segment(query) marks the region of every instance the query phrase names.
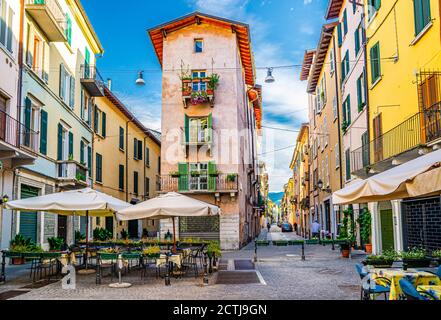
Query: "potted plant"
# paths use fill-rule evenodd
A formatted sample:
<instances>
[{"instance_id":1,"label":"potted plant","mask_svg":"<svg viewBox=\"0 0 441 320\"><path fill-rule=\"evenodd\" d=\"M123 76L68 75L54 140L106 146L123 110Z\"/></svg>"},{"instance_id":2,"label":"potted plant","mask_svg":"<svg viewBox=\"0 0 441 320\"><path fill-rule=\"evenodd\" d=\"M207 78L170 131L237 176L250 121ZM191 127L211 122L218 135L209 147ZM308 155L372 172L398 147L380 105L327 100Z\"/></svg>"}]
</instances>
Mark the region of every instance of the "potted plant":
<instances>
[{"instance_id":1,"label":"potted plant","mask_svg":"<svg viewBox=\"0 0 441 320\"><path fill-rule=\"evenodd\" d=\"M218 177L221 173L220 172L216 170L216 171L209 173L209 176L212 177Z\"/></svg>"},{"instance_id":2,"label":"potted plant","mask_svg":"<svg viewBox=\"0 0 441 320\"><path fill-rule=\"evenodd\" d=\"M85 235L83 234L78 230L76 230L75 233L74 238L75 236L75 243L78 243L82 241L83 240L85 240Z\"/></svg>"},{"instance_id":3,"label":"potted plant","mask_svg":"<svg viewBox=\"0 0 441 320\"><path fill-rule=\"evenodd\" d=\"M108 230L103 228L97 227L93 232L93 237L94 241L103 241L101 242L107 241L113 237L112 232L111 232Z\"/></svg>"},{"instance_id":4,"label":"potted plant","mask_svg":"<svg viewBox=\"0 0 441 320\"><path fill-rule=\"evenodd\" d=\"M393 250L386 250L380 255L372 255L368 256L364 262L365 265L370 265L377 268L390 268L393 264L397 257L397 253Z\"/></svg>"},{"instance_id":5,"label":"potted plant","mask_svg":"<svg viewBox=\"0 0 441 320\"><path fill-rule=\"evenodd\" d=\"M121 236L121 239L126 240L130 237L129 236L128 232L124 229L120 232Z\"/></svg>"},{"instance_id":6,"label":"potted plant","mask_svg":"<svg viewBox=\"0 0 441 320\"><path fill-rule=\"evenodd\" d=\"M401 253L400 255L403 261L403 265L404 265L411 268L416 268L429 267L430 265L431 259L427 257L426 250L422 248L418 248L414 247L416 248L411 248L407 251Z\"/></svg>"},{"instance_id":7,"label":"potted plant","mask_svg":"<svg viewBox=\"0 0 441 320\"><path fill-rule=\"evenodd\" d=\"M174 171L176 172L170 172L169 175L173 178L179 178L180 176L180 172L178 171Z\"/></svg>"},{"instance_id":8,"label":"potted plant","mask_svg":"<svg viewBox=\"0 0 441 320\"><path fill-rule=\"evenodd\" d=\"M342 123L341 127L343 134L345 134L349 126L350 125L348 121L344 120Z\"/></svg>"},{"instance_id":9,"label":"potted plant","mask_svg":"<svg viewBox=\"0 0 441 320\"><path fill-rule=\"evenodd\" d=\"M362 240L365 245L365 250L367 254L372 254L372 244L370 243L371 231L371 215L368 209L364 208L359 217L358 220L357 220L360 226L360 236Z\"/></svg>"},{"instance_id":10,"label":"potted plant","mask_svg":"<svg viewBox=\"0 0 441 320\"><path fill-rule=\"evenodd\" d=\"M233 173L232 174L228 174L227 177L227 181L230 182L235 182L238 175L239 174Z\"/></svg>"},{"instance_id":11,"label":"potted plant","mask_svg":"<svg viewBox=\"0 0 441 320\"><path fill-rule=\"evenodd\" d=\"M149 258L159 258L160 256L161 250L159 246L155 245L147 247L143 251L143 255Z\"/></svg>"},{"instance_id":12,"label":"potted plant","mask_svg":"<svg viewBox=\"0 0 441 320\"><path fill-rule=\"evenodd\" d=\"M440 265L441 265L441 249L437 249L439 250L434 250L432 253L432 258L439 263L437 264Z\"/></svg>"},{"instance_id":13,"label":"potted plant","mask_svg":"<svg viewBox=\"0 0 441 320\"><path fill-rule=\"evenodd\" d=\"M191 177L197 177L201 176L201 172L196 170L190 172Z\"/></svg>"},{"instance_id":14,"label":"potted plant","mask_svg":"<svg viewBox=\"0 0 441 320\"><path fill-rule=\"evenodd\" d=\"M218 88L220 76L218 74L214 73L208 78L208 83L207 85L209 90L211 90L213 92Z\"/></svg>"},{"instance_id":15,"label":"potted plant","mask_svg":"<svg viewBox=\"0 0 441 320\"><path fill-rule=\"evenodd\" d=\"M53 252L54 251L61 251L64 244L64 240L63 238L55 237L51 237L47 239L49 246L49 251Z\"/></svg>"},{"instance_id":16,"label":"potted plant","mask_svg":"<svg viewBox=\"0 0 441 320\"><path fill-rule=\"evenodd\" d=\"M8 257L10 257L13 265L20 265L25 264L26 260L23 254L26 253L36 253L43 252L42 248L38 245L34 244L31 238L25 239L21 234L17 234L14 238L10 243L10 248L8 252Z\"/></svg>"}]
</instances>

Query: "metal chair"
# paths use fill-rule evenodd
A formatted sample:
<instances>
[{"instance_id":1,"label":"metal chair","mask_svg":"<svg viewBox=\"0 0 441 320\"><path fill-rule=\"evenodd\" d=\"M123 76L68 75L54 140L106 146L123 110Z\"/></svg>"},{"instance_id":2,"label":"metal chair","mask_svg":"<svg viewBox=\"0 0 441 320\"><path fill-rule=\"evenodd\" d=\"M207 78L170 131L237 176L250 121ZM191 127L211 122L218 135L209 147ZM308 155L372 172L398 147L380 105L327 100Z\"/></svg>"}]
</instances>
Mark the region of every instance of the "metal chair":
<instances>
[{"instance_id":1,"label":"metal chair","mask_svg":"<svg viewBox=\"0 0 441 320\"><path fill-rule=\"evenodd\" d=\"M411 282L404 278L399 281L399 285L400 285L402 291L406 297L407 300L429 300L426 297L418 292ZM430 297L435 300L436 300L430 293L426 292L424 294Z\"/></svg>"},{"instance_id":2,"label":"metal chair","mask_svg":"<svg viewBox=\"0 0 441 320\"><path fill-rule=\"evenodd\" d=\"M199 274L199 270L198 263L200 266L201 260L202 250L201 246L200 248L192 249L191 253L184 257L182 264L183 270L193 270L195 278L197 278Z\"/></svg>"},{"instance_id":3,"label":"metal chair","mask_svg":"<svg viewBox=\"0 0 441 320\"><path fill-rule=\"evenodd\" d=\"M362 284L361 289L361 300L369 300L370 295L383 294L384 294L385 299L387 299L387 295L390 291L390 289L391 281L388 279L384 277L377 277L376 280L381 280L387 283L387 286L384 286L376 284L374 288L365 289ZM359 263L355 264L358 275L359 273L360 279L363 281L367 276L368 278L369 274L363 270L363 265Z\"/></svg>"},{"instance_id":4,"label":"metal chair","mask_svg":"<svg viewBox=\"0 0 441 320\"><path fill-rule=\"evenodd\" d=\"M116 254L103 254L97 253L97 257L96 280L96 284L101 284L102 275L103 273L103 269L110 269L111 281L113 281L113 275L116 274L116 270L117 256Z\"/></svg>"}]
</instances>

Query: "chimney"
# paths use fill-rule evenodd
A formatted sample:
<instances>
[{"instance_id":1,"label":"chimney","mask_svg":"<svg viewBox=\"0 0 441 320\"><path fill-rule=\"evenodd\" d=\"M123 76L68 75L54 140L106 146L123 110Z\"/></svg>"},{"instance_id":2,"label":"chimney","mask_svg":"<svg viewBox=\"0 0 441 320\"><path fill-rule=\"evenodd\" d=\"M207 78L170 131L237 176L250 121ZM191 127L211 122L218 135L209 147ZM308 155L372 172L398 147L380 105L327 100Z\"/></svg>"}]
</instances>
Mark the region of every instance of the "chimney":
<instances>
[{"instance_id":1,"label":"chimney","mask_svg":"<svg viewBox=\"0 0 441 320\"><path fill-rule=\"evenodd\" d=\"M112 90L111 86L112 88L112 81L109 77L107 80L107 86L110 92Z\"/></svg>"}]
</instances>

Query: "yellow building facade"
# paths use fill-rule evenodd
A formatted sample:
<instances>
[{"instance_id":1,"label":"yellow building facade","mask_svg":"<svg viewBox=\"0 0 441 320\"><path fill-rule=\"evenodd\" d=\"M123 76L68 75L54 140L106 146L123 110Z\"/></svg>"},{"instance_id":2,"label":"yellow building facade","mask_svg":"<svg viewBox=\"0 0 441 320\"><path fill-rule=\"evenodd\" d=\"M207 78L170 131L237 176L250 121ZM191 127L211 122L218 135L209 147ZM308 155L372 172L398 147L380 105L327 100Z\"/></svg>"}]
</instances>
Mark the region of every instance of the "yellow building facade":
<instances>
[{"instance_id":1,"label":"yellow building facade","mask_svg":"<svg viewBox=\"0 0 441 320\"><path fill-rule=\"evenodd\" d=\"M96 105L94 111L94 154L93 158L94 168L93 184L94 188L127 202L134 203L147 200L157 196L158 186L158 177L160 170L160 141L158 136L152 131L144 126L127 108L108 87L104 87L105 96L96 99ZM113 217L104 218L96 218L93 224L93 228L100 227L111 230L116 238L120 238L122 230L127 231L130 238L138 238L143 236L156 237L156 233L159 229L159 221L150 220L123 222L118 223Z\"/></svg>"}]
</instances>

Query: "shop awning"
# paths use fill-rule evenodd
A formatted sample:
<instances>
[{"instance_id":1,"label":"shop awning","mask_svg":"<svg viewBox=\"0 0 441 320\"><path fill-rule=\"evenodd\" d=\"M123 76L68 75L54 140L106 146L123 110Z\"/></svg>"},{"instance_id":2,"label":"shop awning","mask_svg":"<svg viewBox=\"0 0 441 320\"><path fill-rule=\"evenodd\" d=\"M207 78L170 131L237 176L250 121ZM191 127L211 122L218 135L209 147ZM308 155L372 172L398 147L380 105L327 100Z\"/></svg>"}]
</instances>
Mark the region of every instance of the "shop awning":
<instances>
[{"instance_id":1,"label":"shop awning","mask_svg":"<svg viewBox=\"0 0 441 320\"><path fill-rule=\"evenodd\" d=\"M333 193L333 203L337 205L341 205L384 201L428 195L441 192L441 149L415 159L364 180L359 181L338 191Z\"/></svg>"}]
</instances>

